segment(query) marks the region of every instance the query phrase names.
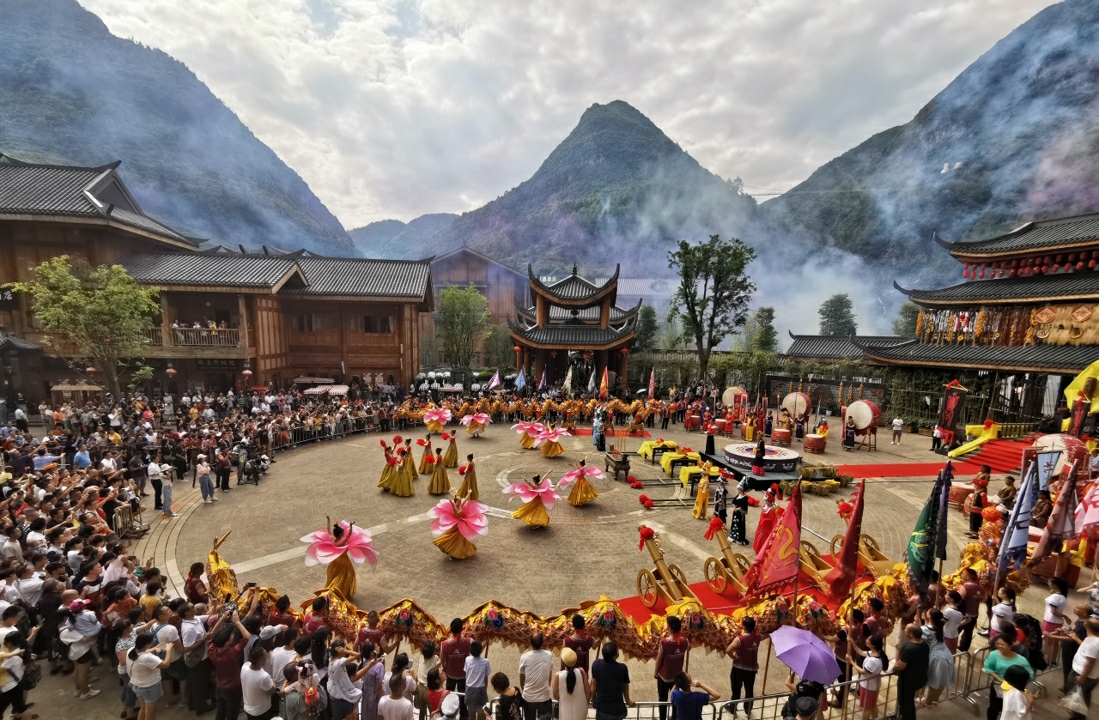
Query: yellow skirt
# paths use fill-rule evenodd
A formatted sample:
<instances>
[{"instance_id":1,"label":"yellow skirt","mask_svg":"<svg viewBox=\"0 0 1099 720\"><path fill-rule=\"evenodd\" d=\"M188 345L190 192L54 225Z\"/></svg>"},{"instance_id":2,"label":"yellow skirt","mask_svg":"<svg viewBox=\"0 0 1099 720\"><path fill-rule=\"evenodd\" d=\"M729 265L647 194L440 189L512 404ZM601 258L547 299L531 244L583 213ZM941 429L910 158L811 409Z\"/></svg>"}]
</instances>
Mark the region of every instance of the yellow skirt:
<instances>
[{"instance_id":1,"label":"yellow skirt","mask_svg":"<svg viewBox=\"0 0 1099 720\"><path fill-rule=\"evenodd\" d=\"M413 480L418 476L415 460L411 456L411 452L405 457L409 458L402 463L402 470L411 474Z\"/></svg>"},{"instance_id":2,"label":"yellow skirt","mask_svg":"<svg viewBox=\"0 0 1099 720\"><path fill-rule=\"evenodd\" d=\"M393 466L386 464L377 487L386 490L390 490L396 477L400 472Z\"/></svg>"},{"instance_id":3,"label":"yellow skirt","mask_svg":"<svg viewBox=\"0 0 1099 720\"><path fill-rule=\"evenodd\" d=\"M428 488L429 494L436 495L444 495L450 492L450 483L447 471L444 465L440 463L436 463Z\"/></svg>"},{"instance_id":4,"label":"yellow skirt","mask_svg":"<svg viewBox=\"0 0 1099 720\"><path fill-rule=\"evenodd\" d=\"M344 553L328 564L325 589L335 590L346 600L350 600L357 590L357 579L354 565L348 555Z\"/></svg>"},{"instance_id":5,"label":"yellow skirt","mask_svg":"<svg viewBox=\"0 0 1099 720\"><path fill-rule=\"evenodd\" d=\"M483 432L485 429L485 425L481 424L482 423L471 422L467 429L467 434L473 435L474 433Z\"/></svg>"},{"instance_id":6,"label":"yellow skirt","mask_svg":"<svg viewBox=\"0 0 1099 720\"><path fill-rule=\"evenodd\" d=\"M692 512L692 516L697 519L706 519L708 512L709 495L707 486L699 488L696 496L696 500Z\"/></svg>"},{"instance_id":7,"label":"yellow skirt","mask_svg":"<svg viewBox=\"0 0 1099 720\"><path fill-rule=\"evenodd\" d=\"M513 519L519 519L530 526L539 527L544 527L548 526L550 519L547 511L540 497L536 497L512 513Z\"/></svg>"},{"instance_id":8,"label":"yellow skirt","mask_svg":"<svg viewBox=\"0 0 1099 720\"><path fill-rule=\"evenodd\" d=\"M458 453L456 444L450 444L444 454L443 459L443 463L446 468L454 468L458 466Z\"/></svg>"},{"instance_id":9,"label":"yellow skirt","mask_svg":"<svg viewBox=\"0 0 1099 720\"><path fill-rule=\"evenodd\" d=\"M564 453L564 449L560 443L555 441L546 441L540 448L543 455L547 458L555 457Z\"/></svg>"},{"instance_id":10,"label":"yellow skirt","mask_svg":"<svg viewBox=\"0 0 1099 720\"><path fill-rule=\"evenodd\" d=\"M427 462L427 458L434 455L430 447L426 447L423 453L418 468L419 475L430 475L433 471L433 465L428 463Z\"/></svg>"},{"instance_id":11,"label":"yellow skirt","mask_svg":"<svg viewBox=\"0 0 1099 720\"><path fill-rule=\"evenodd\" d=\"M456 494L456 497L475 500L479 500L479 492L476 475L474 471L470 471L463 477L463 481L460 486Z\"/></svg>"},{"instance_id":12,"label":"yellow skirt","mask_svg":"<svg viewBox=\"0 0 1099 720\"><path fill-rule=\"evenodd\" d=\"M754 428L746 425L744 433L744 438L746 442L752 442L754 439Z\"/></svg>"},{"instance_id":13,"label":"yellow skirt","mask_svg":"<svg viewBox=\"0 0 1099 720\"><path fill-rule=\"evenodd\" d=\"M534 438L525 432L520 436L520 446L526 449L531 449L534 445Z\"/></svg>"},{"instance_id":14,"label":"yellow skirt","mask_svg":"<svg viewBox=\"0 0 1099 720\"><path fill-rule=\"evenodd\" d=\"M452 558L458 560L463 560L472 557L476 552L476 546L461 535L457 528L452 528L433 540L433 544Z\"/></svg>"},{"instance_id":15,"label":"yellow skirt","mask_svg":"<svg viewBox=\"0 0 1099 720\"><path fill-rule=\"evenodd\" d=\"M412 472L414 472L410 463L405 470L398 473L390 487L390 492L395 495L401 497L408 497L414 495L414 488Z\"/></svg>"},{"instance_id":16,"label":"yellow skirt","mask_svg":"<svg viewBox=\"0 0 1099 720\"><path fill-rule=\"evenodd\" d=\"M444 428L442 424L436 421L430 421L424 424L430 433L441 434Z\"/></svg>"},{"instance_id":17,"label":"yellow skirt","mask_svg":"<svg viewBox=\"0 0 1099 720\"><path fill-rule=\"evenodd\" d=\"M573 486L568 497L568 502L574 506L579 507L597 498L598 494L592 485L583 477L578 480Z\"/></svg>"}]
</instances>

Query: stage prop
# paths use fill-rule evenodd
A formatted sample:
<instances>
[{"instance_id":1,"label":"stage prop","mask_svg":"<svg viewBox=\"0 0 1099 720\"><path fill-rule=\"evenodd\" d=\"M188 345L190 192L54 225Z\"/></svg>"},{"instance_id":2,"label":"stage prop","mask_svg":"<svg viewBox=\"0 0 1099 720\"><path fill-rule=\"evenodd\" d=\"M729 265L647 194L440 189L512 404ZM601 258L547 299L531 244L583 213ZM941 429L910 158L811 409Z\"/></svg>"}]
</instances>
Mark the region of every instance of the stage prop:
<instances>
[{"instance_id":1,"label":"stage prop","mask_svg":"<svg viewBox=\"0 0 1099 720\"><path fill-rule=\"evenodd\" d=\"M771 473L789 474L795 472L801 457L796 451L771 445L765 445L766 454L763 461L766 472ZM740 443L734 443L724 447L724 454L726 463L736 469L751 473L754 462L756 446L752 444Z\"/></svg>"}]
</instances>

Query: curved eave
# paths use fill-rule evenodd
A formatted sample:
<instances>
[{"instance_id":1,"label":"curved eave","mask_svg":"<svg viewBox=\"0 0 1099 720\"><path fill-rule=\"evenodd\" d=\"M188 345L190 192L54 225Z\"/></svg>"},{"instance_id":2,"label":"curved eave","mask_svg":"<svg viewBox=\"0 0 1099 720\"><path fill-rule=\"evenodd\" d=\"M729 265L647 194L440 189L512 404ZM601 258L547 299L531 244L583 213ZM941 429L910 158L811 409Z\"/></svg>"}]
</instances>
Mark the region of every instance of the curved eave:
<instances>
[{"instance_id":1,"label":"curved eave","mask_svg":"<svg viewBox=\"0 0 1099 720\"><path fill-rule=\"evenodd\" d=\"M602 302L608 296L612 305L615 303L617 294L617 284L620 272L620 264L616 264L615 273L603 285L595 289L585 296L578 298L563 298L556 294L553 289L543 283L533 272L532 264L528 264L528 276L533 294L541 295L553 304L562 307L575 308L580 309L593 306Z\"/></svg>"},{"instance_id":2,"label":"curved eave","mask_svg":"<svg viewBox=\"0 0 1099 720\"><path fill-rule=\"evenodd\" d=\"M605 344L576 344L565 347L555 344L540 343L532 341L522 334L512 329L510 336L513 342L533 349L554 350L560 350L579 349L595 351L602 350L615 350L633 343L636 338L636 333L632 330L626 334L622 335L613 342Z\"/></svg>"},{"instance_id":3,"label":"curved eave","mask_svg":"<svg viewBox=\"0 0 1099 720\"><path fill-rule=\"evenodd\" d=\"M1079 368L1037 366L1022 368L1017 364L977 363L953 360L945 361L934 361L915 359L898 359L874 353L872 348L860 347L867 359L878 364L889 366L922 367L936 367L950 369L1005 371L1014 373L1029 372L1037 372L1053 374L1065 374L1074 375L1080 372Z\"/></svg>"},{"instance_id":4,"label":"curved eave","mask_svg":"<svg viewBox=\"0 0 1099 720\"><path fill-rule=\"evenodd\" d=\"M906 296L910 297L913 291L903 287L894 279L892 283L893 287L898 291Z\"/></svg>"},{"instance_id":5,"label":"curved eave","mask_svg":"<svg viewBox=\"0 0 1099 720\"><path fill-rule=\"evenodd\" d=\"M1020 259L1068 251L1095 250L1099 249L1099 239L1088 239L1047 246L1014 249L1009 251L1001 250L988 250L983 252L978 248L965 248L965 244L955 243L950 254L956 259L963 262L986 262L992 260L1007 260Z\"/></svg>"},{"instance_id":6,"label":"curved eave","mask_svg":"<svg viewBox=\"0 0 1099 720\"><path fill-rule=\"evenodd\" d=\"M937 244L947 249L947 250L951 250L957 244L945 240L940 237L937 232L933 232L933 241Z\"/></svg>"}]
</instances>

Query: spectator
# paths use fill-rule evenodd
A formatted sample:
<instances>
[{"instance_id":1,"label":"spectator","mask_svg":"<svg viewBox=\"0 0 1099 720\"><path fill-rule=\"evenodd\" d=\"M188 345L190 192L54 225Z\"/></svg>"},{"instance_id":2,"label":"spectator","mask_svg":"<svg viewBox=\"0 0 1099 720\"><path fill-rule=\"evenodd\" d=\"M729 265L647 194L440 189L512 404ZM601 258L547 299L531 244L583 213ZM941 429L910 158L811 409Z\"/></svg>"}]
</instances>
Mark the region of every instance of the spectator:
<instances>
[{"instance_id":1,"label":"spectator","mask_svg":"<svg viewBox=\"0 0 1099 720\"><path fill-rule=\"evenodd\" d=\"M884 657L884 641L881 635L874 635L868 638L868 647L860 665L849 656L848 663L852 670L862 678L859 684L859 706L863 711L862 716L863 720L872 720L877 717L877 699L881 681L880 676L883 669Z\"/></svg>"},{"instance_id":2,"label":"spectator","mask_svg":"<svg viewBox=\"0 0 1099 720\"><path fill-rule=\"evenodd\" d=\"M26 669L25 662L31 658L27 655L28 643L21 633L17 631L4 636L0 650L0 669L6 672L6 677L0 685L0 717L10 707L12 711L11 720L22 720L23 714L28 708L21 683L24 677Z\"/></svg>"},{"instance_id":3,"label":"spectator","mask_svg":"<svg viewBox=\"0 0 1099 720\"><path fill-rule=\"evenodd\" d=\"M590 700L590 690L585 671L577 667L578 663L575 651L567 647L561 650L562 669L552 676L552 698L558 702L560 720L586 720L588 707Z\"/></svg>"},{"instance_id":4,"label":"spectator","mask_svg":"<svg viewBox=\"0 0 1099 720\"><path fill-rule=\"evenodd\" d=\"M465 696L465 703L471 720L485 720L485 713L484 709L488 702L487 685L491 670L489 661L481 656L483 648L482 643L474 639L470 644L470 655L465 658L464 669L466 683Z\"/></svg>"},{"instance_id":5,"label":"spectator","mask_svg":"<svg viewBox=\"0 0 1099 720\"><path fill-rule=\"evenodd\" d=\"M1091 709L1093 692L1099 681L1099 619L1091 618L1084 622L1087 636L1079 646L1075 655L1072 668L1075 678L1075 682L1081 689L1085 704ZM1073 718L1082 718L1085 716L1076 714Z\"/></svg>"},{"instance_id":6,"label":"spectator","mask_svg":"<svg viewBox=\"0 0 1099 720\"><path fill-rule=\"evenodd\" d=\"M660 720L665 720L667 712L665 704L669 698L669 694L674 684L675 677L684 669L689 655L690 645L689 641L681 635L681 621L679 617L672 615L666 618L667 631L661 639L655 664L654 677L657 682L658 698L661 704L658 709ZM676 711L673 705L670 715L670 720L676 720Z\"/></svg>"},{"instance_id":7,"label":"spectator","mask_svg":"<svg viewBox=\"0 0 1099 720\"><path fill-rule=\"evenodd\" d=\"M249 662L240 668L240 684L244 710L248 720L268 720L272 717L271 706L271 697L277 692L272 679L265 668L268 652L259 644L253 646L249 654Z\"/></svg>"},{"instance_id":8,"label":"spectator","mask_svg":"<svg viewBox=\"0 0 1099 720\"><path fill-rule=\"evenodd\" d=\"M550 720L552 713L551 677L553 665L553 655L542 647L544 640L542 633L534 633L530 639L531 649L521 655L519 665L519 686L524 698L524 720Z\"/></svg>"},{"instance_id":9,"label":"spectator","mask_svg":"<svg viewBox=\"0 0 1099 720\"><path fill-rule=\"evenodd\" d=\"M756 620L747 616L742 623L742 632L726 647L726 654L733 658L730 674L731 702L724 707L735 717L742 708L745 716L750 717L753 704L750 700L754 695L754 685L758 668L758 651L762 638L756 630ZM745 698L749 699L741 709L736 702L741 699L742 689Z\"/></svg>"},{"instance_id":10,"label":"spectator","mask_svg":"<svg viewBox=\"0 0 1099 720\"><path fill-rule=\"evenodd\" d=\"M161 671L169 667L172 661L172 644L162 648L153 645L155 636L151 633L141 633L135 638L134 647L127 653L127 671L132 689L139 701L138 720L155 720L157 704L163 693L161 682ZM162 649L164 653L163 657L156 653Z\"/></svg>"},{"instance_id":11,"label":"spectator","mask_svg":"<svg viewBox=\"0 0 1099 720\"><path fill-rule=\"evenodd\" d=\"M393 673L389 681L389 694L379 700L377 712L379 720L413 720L414 714L413 704L406 696L406 684L405 679L400 673Z\"/></svg>"},{"instance_id":12,"label":"spectator","mask_svg":"<svg viewBox=\"0 0 1099 720\"><path fill-rule=\"evenodd\" d=\"M675 688L671 694L671 703L676 709L678 718L682 720L702 720L702 710L709 702L718 700L721 696L716 691L704 685L700 681L691 679L686 673L680 672L674 680Z\"/></svg>"},{"instance_id":13,"label":"spectator","mask_svg":"<svg viewBox=\"0 0 1099 720\"><path fill-rule=\"evenodd\" d=\"M240 681L241 662L245 645L250 638L250 634L241 623L238 612L233 611L231 618L237 634L232 629L224 627L214 636L208 647L208 657L214 667L215 679L216 720L236 720L243 703L241 680Z\"/></svg>"},{"instance_id":14,"label":"spectator","mask_svg":"<svg viewBox=\"0 0 1099 720\"><path fill-rule=\"evenodd\" d=\"M464 720L468 717L468 707L464 701L464 694L466 688L465 669L465 659L469 655L471 642L469 638L462 637L464 624L460 618L454 618L450 624L451 637L442 642L440 650L442 668L446 679L446 690L463 694L460 698L460 717Z\"/></svg>"},{"instance_id":15,"label":"spectator","mask_svg":"<svg viewBox=\"0 0 1099 720\"><path fill-rule=\"evenodd\" d=\"M425 642L416 658L412 673L413 678L417 683L415 706L419 713L419 720L425 720L428 714L428 689L427 679L430 672L440 668L440 659L433 641ZM436 674L443 683L441 672ZM372 648L374 643L370 643Z\"/></svg>"},{"instance_id":16,"label":"spectator","mask_svg":"<svg viewBox=\"0 0 1099 720\"><path fill-rule=\"evenodd\" d=\"M491 684L497 695L495 720L522 720L522 709L523 699L519 689L511 685L508 677L503 672L496 672L491 679Z\"/></svg>"},{"instance_id":17,"label":"spectator","mask_svg":"<svg viewBox=\"0 0 1099 720\"><path fill-rule=\"evenodd\" d=\"M922 628L922 636L929 649L929 662L926 687L927 691L923 703L927 706L933 706L937 704L943 691L956 681L955 663L954 658L945 643L944 627L945 623L944 613L933 607L925 613L925 623Z\"/></svg>"},{"instance_id":18,"label":"spectator","mask_svg":"<svg viewBox=\"0 0 1099 720\"><path fill-rule=\"evenodd\" d=\"M1027 688L1031 678L1026 669L1018 665L1013 665L1006 669L1004 675L1004 682L1000 690L1004 692L1002 713L999 720L1025 720L1030 717L1035 697Z\"/></svg>"},{"instance_id":19,"label":"spectator","mask_svg":"<svg viewBox=\"0 0 1099 720\"><path fill-rule=\"evenodd\" d=\"M927 685L930 653L929 647L923 640L923 634L919 625L911 624L906 627L906 643L897 649L893 667L898 679L897 696L898 715L901 720L915 720L915 699L918 692Z\"/></svg>"},{"instance_id":20,"label":"spectator","mask_svg":"<svg viewBox=\"0 0 1099 720\"><path fill-rule=\"evenodd\" d=\"M1009 666L1019 665L1025 668L1029 676L1033 677L1033 671L1026 658L1015 652L1013 645L1015 634L1015 627L1010 624L1001 627L1001 634L997 636L993 642L994 650L990 652L983 665L983 670L991 677L991 683L989 701L987 712L987 720L998 720L1003 708L1003 695L1000 686L1004 681L1004 674Z\"/></svg>"},{"instance_id":21,"label":"spectator","mask_svg":"<svg viewBox=\"0 0 1099 720\"><path fill-rule=\"evenodd\" d=\"M601 651L602 657L592 664L590 695L594 698L593 703L596 713L596 720L621 720L626 717L629 707L633 707L635 703L631 700L629 690L630 679L627 666L618 662L619 653L616 642L610 641L603 644ZM499 718L495 720L517 720L517 718Z\"/></svg>"}]
</instances>

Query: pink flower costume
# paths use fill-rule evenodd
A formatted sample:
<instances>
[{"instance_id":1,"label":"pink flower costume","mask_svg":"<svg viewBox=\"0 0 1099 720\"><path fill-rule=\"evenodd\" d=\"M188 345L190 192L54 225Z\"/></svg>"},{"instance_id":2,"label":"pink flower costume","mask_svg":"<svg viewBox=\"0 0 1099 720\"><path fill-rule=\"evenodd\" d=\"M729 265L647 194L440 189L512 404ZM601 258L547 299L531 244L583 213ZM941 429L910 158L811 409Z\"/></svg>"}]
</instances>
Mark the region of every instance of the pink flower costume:
<instances>
[{"instance_id":1,"label":"pink flower costume","mask_svg":"<svg viewBox=\"0 0 1099 720\"><path fill-rule=\"evenodd\" d=\"M544 431L544 428L540 423L521 420L511 427L520 435L520 446L526 449L532 449L534 446L534 437L538 434Z\"/></svg>"},{"instance_id":2,"label":"pink flower costume","mask_svg":"<svg viewBox=\"0 0 1099 720\"><path fill-rule=\"evenodd\" d=\"M535 475L532 480L518 483L514 483L503 490L505 494L516 495L524 501L524 505L512 513L512 517L521 520L527 524L536 527L546 527L549 523L548 510L552 508L556 500L560 498L548 476L543 478Z\"/></svg>"},{"instance_id":3,"label":"pink flower costume","mask_svg":"<svg viewBox=\"0 0 1099 720\"><path fill-rule=\"evenodd\" d=\"M430 408L423 413L423 420L429 432L436 433L442 433L444 427L452 418L452 414L450 410L445 408Z\"/></svg>"},{"instance_id":4,"label":"pink flower costume","mask_svg":"<svg viewBox=\"0 0 1099 720\"><path fill-rule=\"evenodd\" d=\"M467 433L474 437L478 437L479 433L485 430L486 425L491 423L491 419L489 415L485 413L475 413L464 416L459 422L467 427Z\"/></svg>"},{"instance_id":5,"label":"pink flower costume","mask_svg":"<svg viewBox=\"0 0 1099 720\"><path fill-rule=\"evenodd\" d=\"M443 500L427 512L433 519L431 530L434 537L433 543L449 556L457 560L467 559L476 553L476 547L472 542L476 537L487 535L486 506L476 501L456 498Z\"/></svg>"},{"instance_id":6,"label":"pink flower costume","mask_svg":"<svg viewBox=\"0 0 1099 720\"><path fill-rule=\"evenodd\" d=\"M368 561L372 567L376 567L377 555L370 535L367 531L343 521L330 529L321 529L301 538L301 542L310 543L306 553L306 567L322 564L327 565L326 588L337 591L343 599L350 600L357 590L357 582L355 566L359 566Z\"/></svg>"},{"instance_id":7,"label":"pink flower costume","mask_svg":"<svg viewBox=\"0 0 1099 720\"><path fill-rule=\"evenodd\" d=\"M583 460L577 468L562 476L557 486L558 491L563 491L572 485L572 489L568 497L568 502L577 508L595 499L598 494L587 478L603 479L605 475L603 471L594 467L587 467Z\"/></svg>"},{"instance_id":8,"label":"pink flower costume","mask_svg":"<svg viewBox=\"0 0 1099 720\"><path fill-rule=\"evenodd\" d=\"M541 445L540 449L543 455L547 458L552 458L564 453L564 448L559 442L561 438L572 436L566 429L550 428L544 428L535 438L535 446Z\"/></svg>"}]
</instances>

